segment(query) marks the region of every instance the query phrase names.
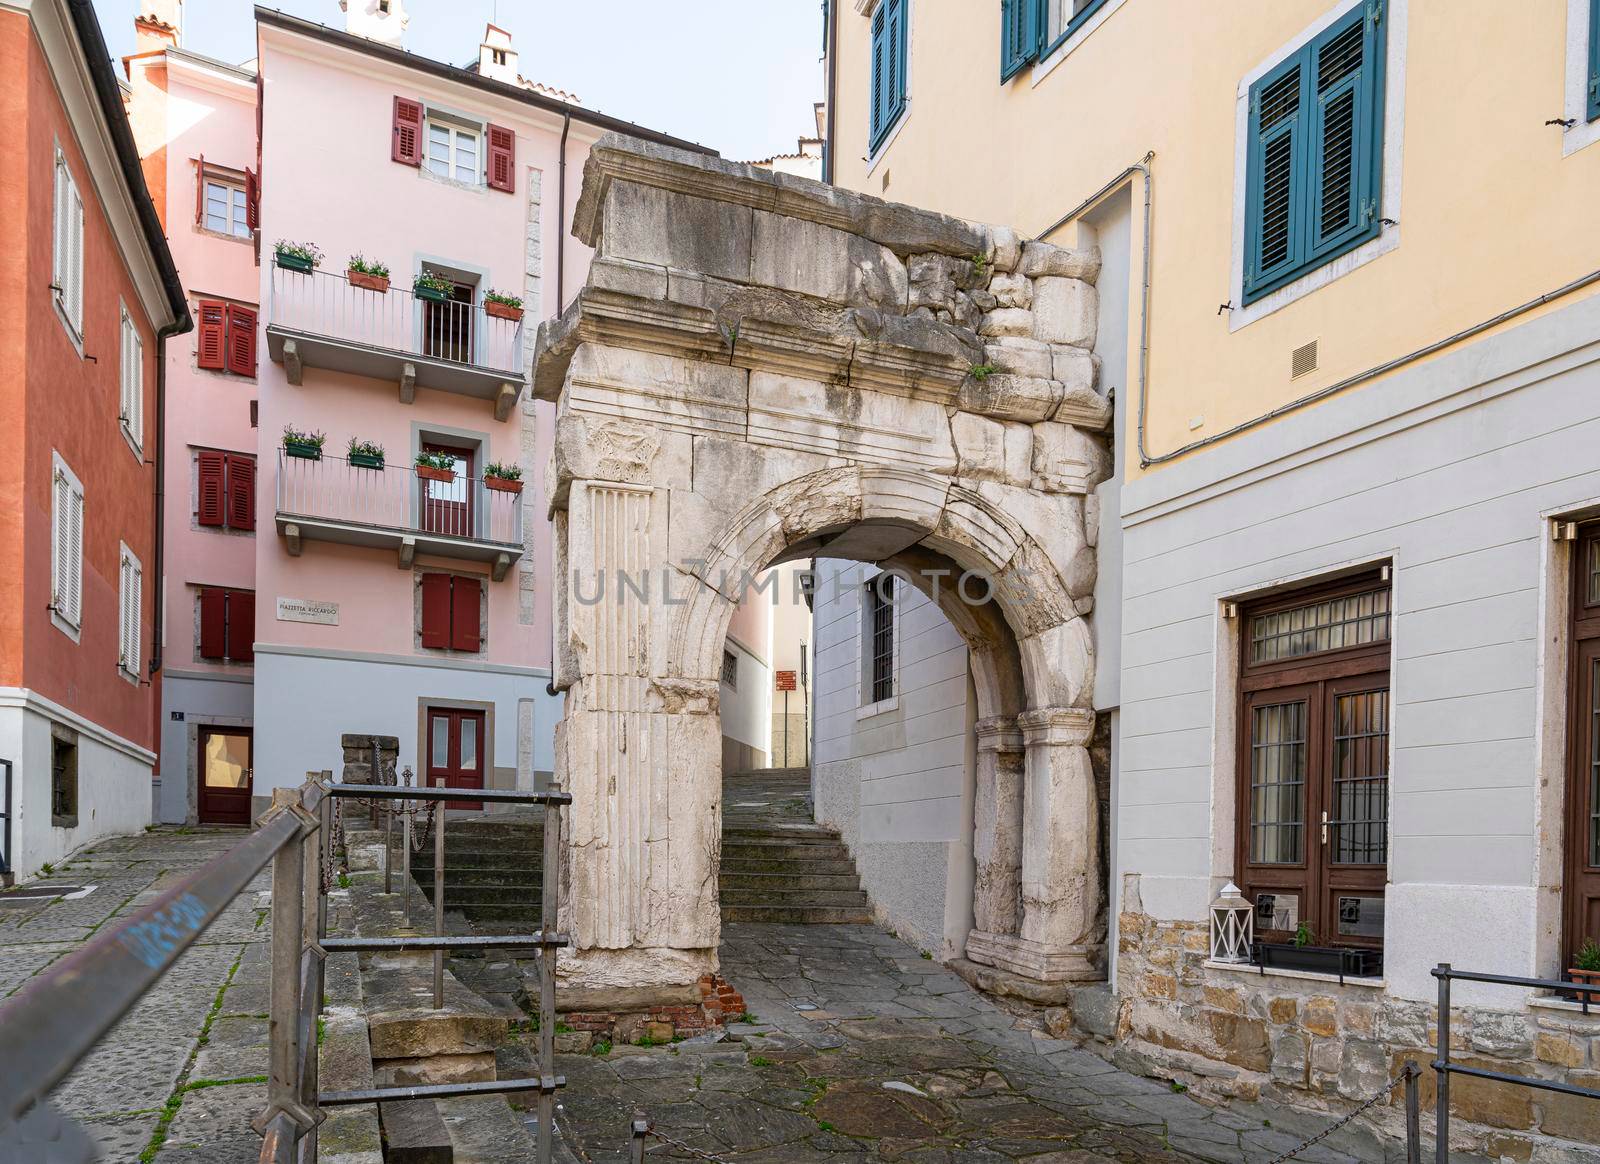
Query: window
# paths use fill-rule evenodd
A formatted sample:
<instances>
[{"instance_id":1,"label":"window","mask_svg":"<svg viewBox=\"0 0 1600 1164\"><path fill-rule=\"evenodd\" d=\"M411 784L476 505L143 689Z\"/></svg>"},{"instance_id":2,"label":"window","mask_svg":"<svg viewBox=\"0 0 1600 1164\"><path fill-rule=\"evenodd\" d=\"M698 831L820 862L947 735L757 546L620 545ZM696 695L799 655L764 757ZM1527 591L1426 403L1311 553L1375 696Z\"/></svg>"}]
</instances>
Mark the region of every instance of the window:
<instances>
[{"instance_id":1,"label":"window","mask_svg":"<svg viewBox=\"0 0 1600 1164\"><path fill-rule=\"evenodd\" d=\"M1392 617L1388 584L1379 576L1369 575L1258 604L1246 610L1241 621L1241 742L1238 770L1238 880L1256 905L1258 934L1268 940L1290 940L1304 924L1316 945L1382 947L1388 832L1390 700L1389 653Z\"/></svg>"},{"instance_id":2,"label":"window","mask_svg":"<svg viewBox=\"0 0 1600 1164\"><path fill-rule=\"evenodd\" d=\"M219 587L201 587L199 591L200 618L199 657L205 660L242 662L253 662L253 645L255 625L255 595L253 591L230 589Z\"/></svg>"},{"instance_id":3,"label":"window","mask_svg":"<svg viewBox=\"0 0 1600 1164\"><path fill-rule=\"evenodd\" d=\"M1600 118L1600 0L1590 0L1588 41L1587 106L1587 119L1592 122Z\"/></svg>"},{"instance_id":4,"label":"window","mask_svg":"<svg viewBox=\"0 0 1600 1164\"><path fill-rule=\"evenodd\" d=\"M871 53L871 99L869 148L874 151L880 147L902 114L906 103L907 32L906 27L906 8L908 0L881 0L872 18Z\"/></svg>"},{"instance_id":5,"label":"window","mask_svg":"<svg viewBox=\"0 0 1600 1164\"><path fill-rule=\"evenodd\" d=\"M737 691L738 681L738 656L732 651L724 649L722 661L721 682Z\"/></svg>"},{"instance_id":6,"label":"window","mask_svg":"<svg viewBox=\"0 0 1600 1164\"><path fill-rule=\"evenodd\" d=\"M476 129L459 126L430 116L427 127L428 135L427 168L434 174L461 182L476 183L480 180L481 133Z\"/></svg>"},{"instance_id":7,"label":"window","mask_svg":"<svg viewBox=\"0 0 1600 1164\"><path fill-rule=\"evenodd\" d=\"M144 371L143 343L131 314L124 306L121 315L120 411L119 419L124 431L136 449L143 450Z\"/></svg>"},{"instance_id":8,"label":"window","mask_svg":"<svg viewBox=\"0 0 1600 1164\"><path fill-rule=\"evenodd\" d=\"M56 454L53 458L52 528L52 612L59 625L74 635L81 625L83 550L84 494L80 480Z\"/></svg>"},{"instance_id":9,"label":"window","mask_svg":"<svg viewBox=\"0 0 1600 1164\"><path fill-rule=\"evenodd\" d=\"M206 229L241 238L251 238L246 190L242 184L235 184L207 178L205 182L204 211L203 225Z\"/></svg>"},{"instance_id":10,"label":"window","mask_svg":"<svg viewBox=\"0 0 1600 1164\"><path fill-rule=\"evenodd\" d=\"M252 307L215 300L200 300L198 304L198 326L196 334L196 364L200 369L219 370L254 379L257 371L257 311Z\"/></svg>"},{"instance_id":11,"label":"window","mask_svg":"<svg viewBox=\"0 0 1600 1164\"><path fill-rule=\"evenodd\" d=\"M197 484L196 493L196 519L199 526L231 529L238 531L253 531L256 527L255 504L256 459L250 455L201 449L196 455Z\"/></svg>"},{"instance_id":12,"label":"window","mask_svg":"<svg viewBox=\"0 0 1600 1164\"><path fill-rule=\"evenodd\" d=\"M54 827L72 828L78 825L78 760L77 733L52 723L51 754L51 795L52 823Z\"/></svg>"},{"instance_id":13,"label":"window","mask_svg":"<svg viewBox=\"0 0 1600 1164\"><path fill-rule=\"evenodd\" d=\"M1027 64L1047 56L1054 48L1080 28L1106 4L1107 0L1002 0L1002 81L1008 80Z\"/></svg>"},{"instance_id":14,"label":"window","mask_svg":"<svg viewBox=\"0 0 1600 1164\"><path fill-rule=\"evenodd\" d=\"M124 543L121 547L119 578L119 670L136 683L141 673L142 663L142 563Z\"/></svg>"},{"instance_id":15,"label":"window","mask_svg":"<svg viewBox=\"0 0 1600 1164\"><path fill-rule=\"evenodd\" d=\"M507 62L507 58L506 51L502 49L491 49L491 59L494 64L504 66Z\"/></svg>"},{"instance_id":16,"label":"window","mask_svg":"<svg viewBox=\"0 0 1600 1164\"><path fill-rule=\"evenodd\" d=\"M81 339L83 332L83 281L84 213L82 200L62 153L58 149L55 164L53 227L53 287L56 303L74 339Z\"/></svg>"},{"instance_id":17,"label":"window","mask_svg":"<svg viewBox=\"0 0 1600 1164\"><path fill-rule=\"evenodd\" d=\"M1590 939L1600 942L1600 524L1584 528L1575 544L1570 629L1571 641L1568 771L1565 800L1566 810L1563 911L1563 966L1571 966L1578 950Z\"/></svg>"},{"instance_id":18,"label":"window","mask_svg":"<svg viewBox=\"0 0 1600 1164\"><path fill-rule=\"evenodd\" d=\"M420 579L419 640L422 648L477 652L482 649L481 616L482 582L480 578L424 572Z\"/></svg>"},{"instance_id":19,"label":"window","mask_svg":"<svg viewBox=\"0 0 1600 1164\"><path fill-rule=\"evenodd\" d=\"M1249 90L1243 300L1247 304L1347 252L1380 233L1383 41L1382 0L1366 0L1252 85Z\"/></svg>"},{"instance_id":20,"label":"window","mask_svg":"<svg viewBox=\"0 0 1600 1164\"><path fill-rule=\"evenodd\" d=\"M866 666L864 676L870 703L876 704L893 698L896 692L895 675L895 619L894 576L889 574L877 574L864 586L865 617L864 621Z\"/></svg>"}]
</instances>

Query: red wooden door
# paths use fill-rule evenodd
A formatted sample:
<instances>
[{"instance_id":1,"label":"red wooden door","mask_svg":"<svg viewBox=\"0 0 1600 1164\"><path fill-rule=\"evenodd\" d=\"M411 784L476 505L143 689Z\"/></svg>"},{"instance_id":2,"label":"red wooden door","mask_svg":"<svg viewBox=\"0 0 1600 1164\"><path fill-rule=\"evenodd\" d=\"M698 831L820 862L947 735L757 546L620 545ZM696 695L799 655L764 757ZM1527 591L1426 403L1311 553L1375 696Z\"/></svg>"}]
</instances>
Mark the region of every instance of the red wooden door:
<instances>
[{"instance_id":1,"label":"red wooden door","mask_svg":"<svg viewBox=\"0 0 1600 1164\"><path fill-rule=\"evenodd\" d=\"M420 496L419 503L423 531L458 537L475 537L473 520L474 464L474 450L424 443L424 451L444 454L453 458L455 474L454 480L446 482L419 477Z\"/></svg>"},{"instance_id":2,"label":"red wooden door","mask_svg":"<svg viewBox=\"0 0 1600 1164\"><path fill-rule=\"evenodd\" d=\"M483 764L485 713L481 711L435 708L428 712L428 751L427 782L430 787L469 788L484 788ZM481 802L474 800L453 800L446 803L448 808L481 809Z\"/></svg>"},{"instance_id":3,"label":"red wooden door","mask_svg":"<svg viewBox=\"0 0 1600 1164\"><path fill-rule=\"evenodd\" d=\"M199 734L198 820L204 824L249 825L252 787L252 733L250 728L226 727L200 727Z\"/></svg>"}]
</instances>

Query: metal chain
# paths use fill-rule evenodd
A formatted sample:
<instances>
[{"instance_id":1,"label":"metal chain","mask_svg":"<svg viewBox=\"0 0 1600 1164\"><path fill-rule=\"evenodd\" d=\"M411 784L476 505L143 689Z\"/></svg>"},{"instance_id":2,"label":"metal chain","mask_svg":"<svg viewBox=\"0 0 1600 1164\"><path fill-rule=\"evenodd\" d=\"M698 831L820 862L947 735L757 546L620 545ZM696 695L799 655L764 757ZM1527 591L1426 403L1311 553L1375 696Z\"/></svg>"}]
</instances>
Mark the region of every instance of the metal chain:
<instances>
[{"instance_id":1,"label":"metal chain","mask_svg":"<svg viewBox=\"0 0 1600 1164\"><path fill-rule=\"evenodd\" d=\"M719 1157L692 1147L657 1130L653 1124L646 1130L646 1135L652 1136L674 1148L693 1157L716 1164L730 1164Z\"/></svg>"},{"instance_id":2,"label":"metal chain","mask_svg":"<svg viewBox=\"0 0 1600 1164\"><path fill-rule=\"evenodd\" d=\"M1414 1065L1408 1064L1401 1072L1389 1080L1375 1093L1354 1109L1320 1132L1309 1138L1293 1149L1274 1158L1269 1164L1282 1164L1323 1140L1389 1095L1397 1084L1405 1080L1414 1069Z\"/></svg>"}]
</instances>

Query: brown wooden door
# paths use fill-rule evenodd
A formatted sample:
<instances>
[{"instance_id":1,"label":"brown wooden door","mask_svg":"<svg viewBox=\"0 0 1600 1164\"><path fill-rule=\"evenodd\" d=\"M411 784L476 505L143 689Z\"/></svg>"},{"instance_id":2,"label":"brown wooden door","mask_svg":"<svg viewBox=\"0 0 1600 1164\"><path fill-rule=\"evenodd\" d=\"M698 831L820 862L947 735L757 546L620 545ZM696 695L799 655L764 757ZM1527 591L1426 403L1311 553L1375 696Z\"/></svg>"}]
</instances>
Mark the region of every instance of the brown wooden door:
<instances>
[{"instance_id":1,"label":"brown wooden door","mask_svg":"<svg viewBox=\"0 0 1600 1164\"><path fill-rule=\"evenodd\" d=\"M474 473L475 451L471 449L424 443L424 451L446 454L454 459L455 478L449 482L418 478L420 493L419 505L423 529L428 532L457 537L474 537Z\"/></svg>"},{"instance_id":2,"label":"brown wooden door","mask_svg":"<svg viewBox=\"0 0 1600 1164\"><path fill-rule=\"evenodd\" d=\"M481 711L441 708L435 708L428 711L428 753L427 778L429 787L484 788L484 740L485 713ZM449 808L477 809L482 807L481 802L474 800L453 800L446 803Z\"/></svg>"},{"instance_id":3,"label":"brown wooden door","mask_svg":"<svg viewBox=\"0 0 1600 1164\"><path fill-rule=\"evenodd\" d=\"M1572 966L1576 952L1590 939L1600 942L1600 527L1590 527L1576 545L1573 584L1569 728L1569 753L1566 804L1563 950L1563 969Z\"/></svg>"},{"instance_id":4,"label":"brown wooden door","mask_svg":"<svg viewBox=\"0 0 1600 1164\"><path fill-rule=\"evenodd\" d=\"M253 738L251 729L235 727L201 727L199 731L198 766L198 818L202 824L249 825L251 816Z\"/></svg>"}]
</instances>

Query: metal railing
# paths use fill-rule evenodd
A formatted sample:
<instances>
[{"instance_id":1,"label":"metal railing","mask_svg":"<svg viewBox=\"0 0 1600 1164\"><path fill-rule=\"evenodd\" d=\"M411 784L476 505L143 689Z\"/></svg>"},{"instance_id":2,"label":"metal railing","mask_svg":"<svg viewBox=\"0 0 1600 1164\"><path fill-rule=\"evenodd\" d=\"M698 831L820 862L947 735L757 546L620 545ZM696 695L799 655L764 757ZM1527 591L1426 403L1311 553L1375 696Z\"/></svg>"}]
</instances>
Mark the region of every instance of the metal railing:
<instances>
[{"instance_id":1,"label":"metal railing","mask_svg":"<svg viewBox=\"0 0 1600 1164\"><path fill-rule=\"evenodd\" d=\"M411 290L393 285L381 292L357 286L341 274L316 270L309 272L292 271L275 265L271 267L269 325L345 342L521 376L524 364L523 321L491 315L484 305L447 299L441 302L423 298Z\"/></svg>"},{"instance_id":2,"label":"metal railing","mask_svg":"<svg viewBox=\"0 0 1600 1164\"><path fill-rule=\"evenodd\" d=\"M1560 981L1456 970L1448 963L1440 963L1431 973L1438 980L1437 1041L1436 1057L1431 1064L1436 1074L1436 1164L1449 1164L1450 1082L1452 1075L1460 1075L1600 1101L1600 1091L1550 1080L1493 1071L1452 1062L1450 1058L1450 1026L1451 982L1462 981L1501 985L1579 995L1582 1013L1588 1014L1591 1003L1600 997L1600 986Z\"/></svg>"},{"instance_id":3,"label":"metal railing","mask_svg":"<svg viewBox=\"0 0 1600 1164\"><path fill-rule=\"evenodd\" d=\"M10 875L12 871L13 823L12 797L13 791L13 765L11 760L0 760L0 804L0 820L4 821L0 828L0 876Z\"/></svg>"},{"instance_id":4,"label":"metal railing","mask_svg":"<svg viewBox=\"0 0 1600 1164\"><path fill-rule=\"evenodd\" d=\"M514 1092L537 1092L537 1161L548 1164L553 1152L554 1094L566 1081L554 1073L555 951L570 941L555 931L557 878L543 878L540 930L529 935L444 936L444 800L545 805L545 868L554 870L561 839L561 807L572 797L554 787L542 792L453 788L410 788L311 781L296 789L274 789L272 806L255 832L185 878L126 921L39 975L0 1008L0 1042L8 1068L0 1073L0 1159L53 1160L70 1144L77 1160L91 1159L83 1130L49 1110L47 1095L146 994L271 861L272 865L268 1104L252 1125L263 1136L260 1164L315 1164L322 1109L345 1105ZM335 951L413 950L434 952L434 1008L442 1007L444 951L492 947L536 947L539 953L538 1076L469 1083L321 1091L318 1082L317 1021L323 995L326 956ZM328 937L326 887L333 867L334 802L347 798L441 804L434 823L435 872L433 936Z\"/></svg>"},{"instance_id":5,"label":"metal railing","mask_svg":"<svg viewBox=\"0 0 1600 1164\"><path fill-rule=\"evenodd\" d=\"M279 448L275 509L280 514L416 533L522 545L522 495L489 488L482 479L458 474L449 482L425 478L409 465L386 465L380 469L359 466L342 457L325 455L318 459L291 456Z\"/></svg>"}]
</instances>

